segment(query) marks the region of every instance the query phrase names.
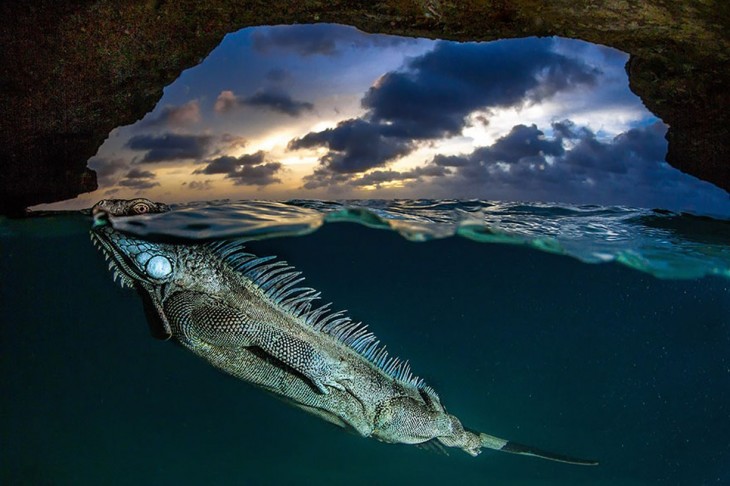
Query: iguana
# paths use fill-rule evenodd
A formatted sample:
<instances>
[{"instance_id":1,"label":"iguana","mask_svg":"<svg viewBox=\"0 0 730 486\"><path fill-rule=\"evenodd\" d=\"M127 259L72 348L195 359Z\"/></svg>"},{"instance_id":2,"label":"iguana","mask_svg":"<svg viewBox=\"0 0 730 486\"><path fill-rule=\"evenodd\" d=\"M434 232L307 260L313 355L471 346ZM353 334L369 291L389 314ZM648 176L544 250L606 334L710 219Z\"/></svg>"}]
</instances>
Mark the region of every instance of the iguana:
<instances>
[{"instance_id":1,"label":"iguana","mask_svg":"<svg viewBox=\"0 0 730 486\"><path fill-rule=\"evenodd\" d=\"M241 242L233 241L182 245L144 241L120 232L104 221L103 212L118 215L137 214L134 204L100 202L94 208L94 213L103 215L91 231L92 242L103 251L116 280L137 290L142 298L150 325L158 337L175 340L223 371L262 388L307 411L337 425L383 442L457 447L474 456L486 448L580 465L594 465L598 462L549 452L466 429L456 417L446 412L437 393L421 379L411 373L409 364L391 356L367 327L346 317L343 311L333 311L330 304L314 306L320 295L316 290L300 285L304 278L285 262L248 253ZM155 206L148 205L146 212L154 212Z\"/></svg>"}]
</instances>

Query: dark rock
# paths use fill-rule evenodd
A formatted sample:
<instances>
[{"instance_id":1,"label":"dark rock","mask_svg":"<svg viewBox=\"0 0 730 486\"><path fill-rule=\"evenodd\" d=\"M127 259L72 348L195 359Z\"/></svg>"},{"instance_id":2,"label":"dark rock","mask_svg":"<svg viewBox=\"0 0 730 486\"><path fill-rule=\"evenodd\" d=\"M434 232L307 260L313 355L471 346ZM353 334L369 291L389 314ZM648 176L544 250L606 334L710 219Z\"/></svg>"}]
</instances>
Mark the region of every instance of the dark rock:
<instances>
[{"instance_id":1,"label":"dark rock","mask_svg":"<svg viewBox=\"0 0 730 486\"><path fill-rule=\"evenodd\" d=\"M631 89L640 96L648 108L670 125L668 163L730 191L730 165L728 80L730 71L730 3L723 0L699 2L669 2L665 0L555 0L547 3L534 0L389 0L366 2L351 0L280 2L249 0L196 0L78 1L31 2L7 0L0 7L1 22L0 127L0 213L21 212L28 205L65 199L96 188L95 175L85 165L114 127L135 122L154 107L164 89L181 71L200 62L221 40L225 34L247 26L321 22L348 23L368 32L470 41L537 35L561 35L615 47L631 54L628 67Z\"/></svg>"}]
</instances>

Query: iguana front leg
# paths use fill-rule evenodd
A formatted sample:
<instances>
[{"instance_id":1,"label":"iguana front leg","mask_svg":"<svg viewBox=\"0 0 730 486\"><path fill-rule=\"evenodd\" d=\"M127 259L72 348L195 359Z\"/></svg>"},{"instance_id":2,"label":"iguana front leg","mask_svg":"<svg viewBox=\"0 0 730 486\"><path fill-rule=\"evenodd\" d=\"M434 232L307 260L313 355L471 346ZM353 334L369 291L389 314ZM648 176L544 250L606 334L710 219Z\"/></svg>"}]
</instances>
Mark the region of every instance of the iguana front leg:
<instances>
[{"instance_id":1,"label":"iguana front leg","mask_svg":"<svg viewBox=\"0 0 730 486\"><path fill-rule=\"evenodd\" d=\"M323 394L329 394L328 386L345 391L344 382L350 380L346 365L319 352L309 343L292 335L265 323L255 321L237 309L232 308L216 299L203 294L188 292L179 292L168 299L164 306L169 313L177 315L184 314L187 328L184 332L195 336L209 344L229 349L245 347L256 347L307 378Z\"/></svg>"},{"instance_id":2,"label":"iguana front leg","mask_svg":"<svg viewBox=\"0 0 730 486\"><path fill-rule=\"evenodd\" d=\"M351 380L344 363L335 364L332 359L316 351L312 345L280 330L268 328L265 324L248 323L245 332L253 337L253 345L258 347L268 354L274 357L304 375L323 394L329 394L328 386L345 391L343 382Z\"/></svg>"}]
</instances>

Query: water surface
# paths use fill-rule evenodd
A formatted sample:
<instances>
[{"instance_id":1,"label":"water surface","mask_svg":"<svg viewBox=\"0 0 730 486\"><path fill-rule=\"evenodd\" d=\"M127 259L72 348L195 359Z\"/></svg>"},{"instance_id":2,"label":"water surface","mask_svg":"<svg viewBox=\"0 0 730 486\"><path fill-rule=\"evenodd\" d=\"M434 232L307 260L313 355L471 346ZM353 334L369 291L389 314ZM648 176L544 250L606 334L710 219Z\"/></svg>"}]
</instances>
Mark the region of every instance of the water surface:
<instances>
[{"instance_id":1,"label":"water surface","mask_svg":"<svg viewBox=\"0 0 730 486\"><path fill-rule=\"evenodd\" d=\"M447 409L471 428L548 449L601 460L600 467L583 468L488 451L474 459L455 449L447 458L409 446L385 445L348 434L223 374L180 347L150 338L138 296L114 284L103 259L88 241L89 214L58 213L30 219L0 221L0 304L5 316L0 333L0 373L4 393L0 405L0 482L7 484L267 484L305 482L331 484L446 484L457 478L463 484L721 484L730 481L730 409L730 293L727 221L625 208L534 206L476 201L414 201L357 203L298 201L288 203L204 203L178 208L170 213L114 221L115 226L152 237L191 242L203 239L243 237L254 254L279 256L298 268L326 299L368 324L394 354L410 360L414 371L437 389Z\"/></svg>"}]
</instances>

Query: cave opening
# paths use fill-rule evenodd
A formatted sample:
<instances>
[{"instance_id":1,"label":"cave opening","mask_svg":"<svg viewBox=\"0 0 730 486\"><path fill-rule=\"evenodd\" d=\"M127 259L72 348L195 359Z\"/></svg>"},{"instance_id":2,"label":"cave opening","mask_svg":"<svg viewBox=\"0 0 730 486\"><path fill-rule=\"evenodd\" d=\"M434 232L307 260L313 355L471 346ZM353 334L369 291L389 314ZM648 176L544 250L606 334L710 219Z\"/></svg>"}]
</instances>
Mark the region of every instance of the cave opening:
<instances>
[{"instance_id":1,"label":"cave opening","mask_svg":"<svg viewBox=\"0 0 730 486\"><path fill-rule=\"evenodd\" d=\"M625 67L629 55L612 48L573 39L548 37L464 43L366 33L337 23L246 28L228 35L200 64L183 72L165 91L157 106L137 123L116 128L88 164L98 174L99 190L41 208L86 208L103 197L143 197L168 202L221 199L360 199L397 198L478 199L634 206L717 215L730 215L730 204L724 191L670 167L665 161L667 127L630 89Z\"/></svg>"}]
</instances>

